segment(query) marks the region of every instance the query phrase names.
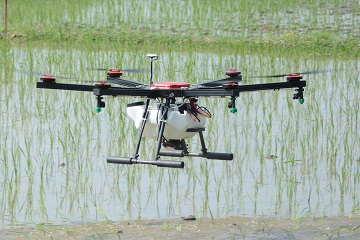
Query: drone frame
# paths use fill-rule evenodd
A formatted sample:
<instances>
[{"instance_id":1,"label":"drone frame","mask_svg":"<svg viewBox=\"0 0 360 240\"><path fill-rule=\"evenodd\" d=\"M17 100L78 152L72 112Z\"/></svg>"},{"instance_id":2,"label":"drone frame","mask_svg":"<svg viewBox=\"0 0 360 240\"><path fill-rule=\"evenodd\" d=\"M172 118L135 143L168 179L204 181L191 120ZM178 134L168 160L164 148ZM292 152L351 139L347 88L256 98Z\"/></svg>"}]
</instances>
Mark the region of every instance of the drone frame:
<instances>
[{"instance_id":1,"label":"drone frame","mask_svg":"<svg viewBox=\"0 0 360 240\"><path fill-rule=\"evenodd\" d=\"M186 130L189 132L196 132L199 134L201 146L201 153L189 153L183 139L181 139L183 147L179 150L175 150L161 149L164 132L166 126L167 114L171 104L174 103L176 98L180 98L185 99L203 97L230 97L229 107L231 112L236 112L235 100L243 92L259 91L264 90L276 90L290 88L296 88L293 97L303 103L303 93L306 83L300 74L292 74L288 76L286 82L265 83L257 84L239 85L233 80L241 81L241 73L236 71L232 71L227 78L208 82L208 86L206 83L189 87L169 88L169 89L153 87L143 84L138 87L114 87L106 82L100 82L94 85L86 85L72 84L56 83L55 79L49 75L41 78L42 82L37 82L37 88L76 91L82 91L91 92L97 97L97 107L98 111L106 106L102 96L125 96L142 97L146 98L145 108L143 112L141 125L138 133L136 149L133 157L120 157L112 156L106 158L108 163L125 164L148 164L155 165L159 167L184 168L184 161L171 161L159 160L160 156L181 157L188 156L203 157L208 159L229 160L233 159L233 153L224 153L208 152L206 148L204 138L202 133L206 128L191 128ZM148 116L149 112L148 110L151 99L165 99L165 103L160 104L161 118L158 125L159 129L157 140L157 146L155 155L152 161L146 161L138 159L141 140ZM121 79L124 86L133 86L137 82ZM108 76L109 83L115 78ZM221 81L228 82L224 84L215 84Z\"/></svg>"}]
</instances>

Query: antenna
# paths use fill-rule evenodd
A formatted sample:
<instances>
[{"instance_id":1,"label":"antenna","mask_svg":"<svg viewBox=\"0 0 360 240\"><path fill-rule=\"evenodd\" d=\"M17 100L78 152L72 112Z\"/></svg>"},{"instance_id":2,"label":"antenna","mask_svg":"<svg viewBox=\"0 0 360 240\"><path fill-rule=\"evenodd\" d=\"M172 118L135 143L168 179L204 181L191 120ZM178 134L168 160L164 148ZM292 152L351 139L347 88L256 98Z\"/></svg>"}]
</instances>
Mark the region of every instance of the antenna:
<instances>
[{"instance_id":1,"label":"antenna","mask_svg":"<svg viewBox=\"0 0 360 240\"><path fill-rule=\"evenodd\" d=\"M151 60L151 71L150 84L154 83L153 82L152 80L153 78L153 62L158 59L158 56L155 54L147 54L146 56L150 58Z\"/></svg>"}]
</instances>

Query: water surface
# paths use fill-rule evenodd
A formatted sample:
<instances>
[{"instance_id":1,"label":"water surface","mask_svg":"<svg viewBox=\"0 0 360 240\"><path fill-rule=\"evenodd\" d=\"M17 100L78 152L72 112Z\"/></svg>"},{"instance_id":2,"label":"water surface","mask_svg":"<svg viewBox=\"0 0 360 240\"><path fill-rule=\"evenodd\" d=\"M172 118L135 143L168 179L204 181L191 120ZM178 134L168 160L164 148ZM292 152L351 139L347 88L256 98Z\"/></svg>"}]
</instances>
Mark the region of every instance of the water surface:
<instances>
[{"instance_id":1,"label":"water surface","mask_svg":"<svg viewBox=\"0 0 360 240\"><path fill-rule=\"evenodd\" d=\"M149 61L145 56L148 50L124 51L87 50L8 46L1 49L0 116L1 131L0 140L0 182L3 190L0 196L0 212L3 227L15 223L66 223L111 220L115 221L142 218L175 218L191 214L201 217L256 216L260 215L295 218L303 217L359 215L360 188L359 107L359 60L353 59L289 57L240 54L164 51L157 52L159 59L155 64L155 81L186 81L192 83L224 77L224 71L231 67L242 69L245 85L261 82L284 81L286 79L258 79L253 76L322 69L330 71L314 75L303 75L308 84L305 90L305 104L292 100L293 90L244 93L237 99L238 112L232 115L227 107L228 99L200 99L199 103L207 107L213 114L205 132L206 143L210 151L234 152L234 160L230 162L206 160L198 158L185 158L185 169L165 169L146 165L120 166L107 164L104 157L112 155L132 156L135 148L136 132L130 119L126 117L125 104L140 100L135 98L106 98L106 107L99 115L95 111L96 101L92 93L85 93L36 89L37 76L28 73L49 73L71 77L76 80L58 78L58 82L79 82L80 78L90 83L105 79L105 73L87 70L94 67L149 68ZM153 141L144 139L140 153L143 160L151 160L156 149ZM123 77L145 82L149 81L149 73L135 75L129 73ZM199 140L195 137L188 144L193 151L199 151Z\"/></svg>"}]
</instances>

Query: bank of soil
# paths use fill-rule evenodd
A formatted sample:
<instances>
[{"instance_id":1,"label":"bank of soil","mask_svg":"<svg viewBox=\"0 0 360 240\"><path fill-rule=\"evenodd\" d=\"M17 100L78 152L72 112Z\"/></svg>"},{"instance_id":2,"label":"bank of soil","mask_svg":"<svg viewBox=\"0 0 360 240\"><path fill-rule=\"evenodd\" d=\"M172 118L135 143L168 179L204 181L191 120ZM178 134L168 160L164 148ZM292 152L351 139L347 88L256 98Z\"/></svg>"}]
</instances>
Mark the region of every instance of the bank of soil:
<instances>
[{"instance_id":1,"label":"bank of soil","mask_svg":"<svg viewBox=\"0 0 360 240\"><path fill-rule=\"evenodd\" d=\"M8 228L0 230L0 239L81 239L85 240L96 239L104 239L108 240L117 239L360 239L360 216L354 217L320 218L306 218L294 220L281 218L251 217L234 217L214 219L192 219L186 220L182 218L169 220L138 220L115 222L106 222L84 223L65 225L58 225L42 224L34 226L9 226Z\"/></svg>"}]
</instances>

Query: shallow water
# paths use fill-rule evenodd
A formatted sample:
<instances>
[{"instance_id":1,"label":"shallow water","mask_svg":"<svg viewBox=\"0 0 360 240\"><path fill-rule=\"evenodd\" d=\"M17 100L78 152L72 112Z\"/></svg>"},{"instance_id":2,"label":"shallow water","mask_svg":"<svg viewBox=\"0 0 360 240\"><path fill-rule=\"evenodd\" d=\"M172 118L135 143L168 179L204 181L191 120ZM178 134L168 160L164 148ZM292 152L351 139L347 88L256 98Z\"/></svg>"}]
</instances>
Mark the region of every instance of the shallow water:
<instances>
[{"instance_id":1,"label":"shallow water","mask_svg":"<svg viewBox=\"0 0 360 240\"><path fill-rule=\"evenodd\" d=\"M0 237L3 239L58 239L62 238L75 239L140 239L187 239L191 238L196 239L358 239L360 236L360 221L359 217L347 218L343 217L333 218L319 218L315 219L307 218L296 220L277 218L257 217L249 218L241 217L234 217L214 219L198 219L194 221L185 221L181 219L165 220L161 219L155 220L148 219L127 221L123 222L106 222L88 223L68 225L38 225L32 228L30 227L19 226L5 230L7 231L0 230Z\"/></svg>"},{"instance_id":2,"label":"shallow water","mask_svg":"<svg viewBox=\"0 0 360 240\"><path fill-rule=\"evenodd\" d=\"M140 100L132 98L106 98L107 107L99 114L95 113L95 99L91 93L83 93L35 89L38 77L28 73L50 73L78 79L102 80L106 74L84 69L98 67L149 68L146 50L129 51L119 50L114 51L40 48L42 47L2 47L1 62L2 68L0 88L1 117L0 182L3 190L0 196L0 213L3 227L15 224L29 224L50 223L59 224L110 220L114 221L143 218L170 219L192 214L198 217L219 218L231 216L257 216L258 214L283 218L359 215L360 188L359 105L359 73L360 61L356 59L322 59L298 57L283 57L240 54L190 52L158 52L159 59L155 64L155 81L187 81L193 83L225 76L224 71L233 66L242 69L245 85L260 82L282 81L286 79L257 79L250 76L274 74L321 69L330 71L314 75L303 76L309 83L305 90L305 104L292 100L293 90L245 93L237 99L238 114L231 114L227 107L228 99L200 99L199 103L209 108L214 116L207 124L205 135L209 151L234 152L234 160L230 162L215 161L196 158L185 158L185 169L164 169L151 166L119 166L107 164L104 157L112 155L131 156L135 148L134 143L137 133L133 127L133 122L125 116L126 103ZM151 160L155 144L150 140L145 140L140 153L143 160ZM149 74L129 74L123 77L144 82L149 81ZM195 137L188 144L193 151L199 151L198 141ZM74 82L79 80L57 79L58 82Z\"/></svg>"},{"instance_id":3,"label":"shallow water","mask_svg":"<svg viewBox=\"0 0 360 240\"><path fill-rule=\"evenodd\" d=\"M207 36L211 39L213 35L228 37L246 37L255 36L259 37L276 36L280 38L291 35L299 35L321 31L328 31L346 38L354 38L359 36L360 32L359 26L360 22L359 7L359 2L355 0L350 1L341 0L321 2L315 1L301 1L287 0L275 2L267 1L262 2L236 1L206 1L192 0L172 1L150 0L140 3L136 1L111 1L105 0L101 2L89 0L80 2L68 1L54 1L52 6L43 5L39 6L30 1L14 1L9 7L11 24L25 26L31 25L50 26L75 26L81 28L88 27L99 31L106 28L115 28L121 31L125 29L135 29L140 32L147 30L168 35Z\"/></svg>"}]
</instances>

